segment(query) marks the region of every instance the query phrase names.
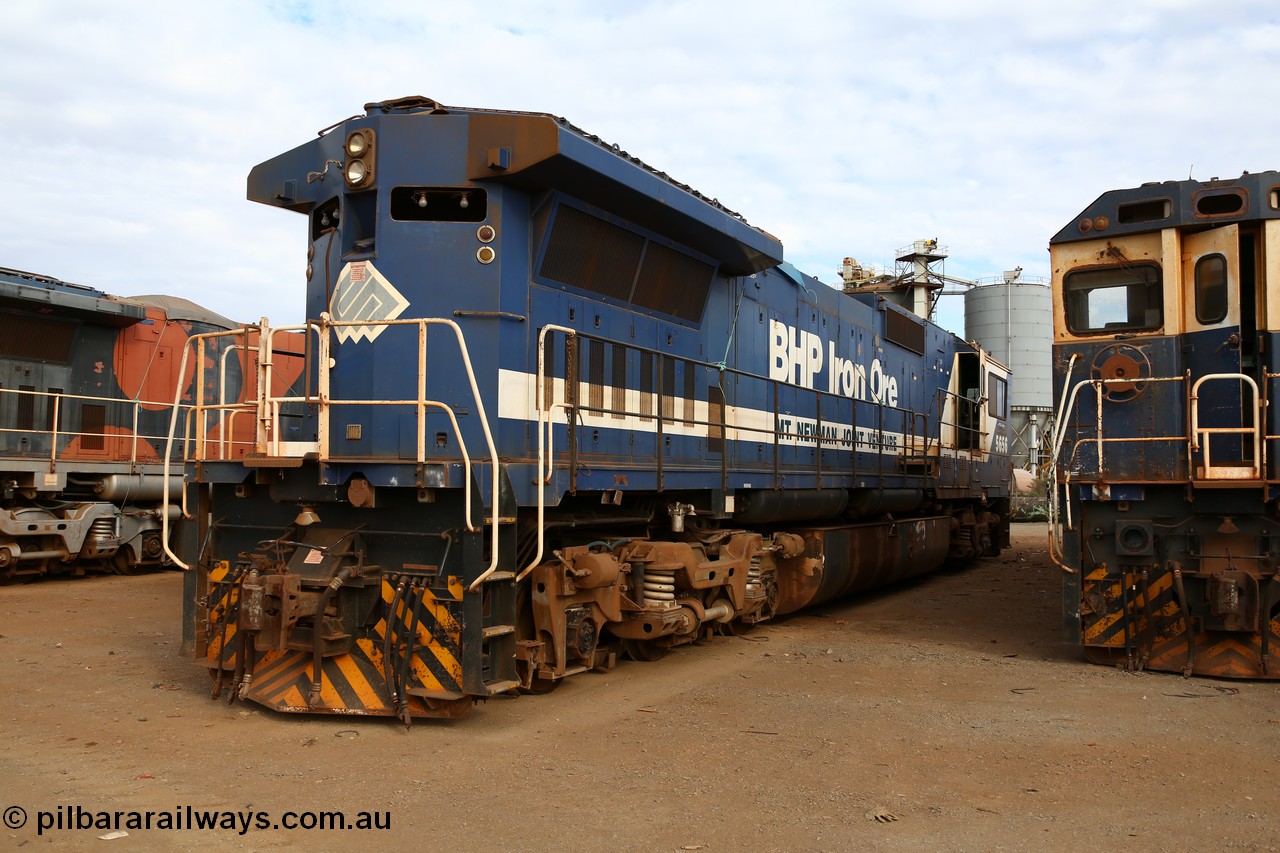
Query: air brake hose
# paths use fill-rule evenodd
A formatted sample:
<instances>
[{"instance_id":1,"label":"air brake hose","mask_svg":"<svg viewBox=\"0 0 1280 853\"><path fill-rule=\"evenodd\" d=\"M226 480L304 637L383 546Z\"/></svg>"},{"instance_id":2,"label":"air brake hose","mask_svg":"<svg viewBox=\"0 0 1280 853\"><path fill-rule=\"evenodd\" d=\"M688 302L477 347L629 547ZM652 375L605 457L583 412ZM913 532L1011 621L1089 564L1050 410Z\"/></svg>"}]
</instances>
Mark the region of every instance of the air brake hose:
<instances>
[{"instance_id":1,"label":"air brake hose","mask_svg":"<svg viewBox=\"0 0 1280 853\"><path fill-rule=\"evenodd\" d=\"M247 631L238 630L235 637L236 649L236 663L231 683L231 688L228 692L227 704L232 704L238 696L240 682L244 677L246 670L246 641Z\"/></svg>"},{"instance_id":2,"label":"air brake hose","mask_svg":"<svg viewBox=\"0 0 1280 853\"><path fill-rule=\"evenodd\" d=\"M239 681L238 695L241 700L247 699L250 691L256 665L257 652L256 645L256 633L251 637L247 637L241 651L247 660L245 665L243 678Z\"/></svg>"},{"instance_id":3,"label":"air brake hose","mask_svg":"<svg viewBox=\"0 0 1280 853\"><path fill-rule=\"evenodd\" d=\"M1263 624L1261 635L1260 664L1264 675L1269 674L1269 657L1271 612L1275 598L1276 581L1280 581L1280 571L1267 578L1266 587L1266 593L1262 596L1263 602L1261 609L1261 617Z\"/></svg>"},{"instance_id":4,"label":"air brake hose","mask_svg":"<svg viewBox=\"0 0 1280 853\"><path fill-rule=\"evenodd\" d=\"M1143 597L1143 613L1144 621L1143 628L1136 641L1140 655L1138 662L1138 671L1141 672L1148 664L1154 640L1154 617L1149 580L1149 571L1144 568L1141 573L1141 593Z\"/></svg>"},{"instance_id":5,"label":"air brake hose","mask_svg":"<svg viewBox=\"0 0 1280 853\"><path fill-rule=\"evenodd\" d=\"M411 583L409 593L405 599L407 611L405 620L406 628L406 637L404 654L398 663L399 673L398 683L399 692L396 710L398 717L408 724L408 689L410 670L410 664L416 642L416 636L420 621L418 614L418 604L421 603L423 582L419 579L414 579Z\"/></svg>"},{"instance_id":6,"label":"air brake hose","mask_svg":"<svg viewBox=\"0 0 1280 853\"><path fill-rule=\"evenodd\" d=\"M1184 628L1187 636L1188 652L1183 671L1184 677L1190 677L1194 669L1195 649L1195 638L1190 609L1185 590L1181 567L1174 562L1173 569L1174 586L1180 605L1184 623Z\"/></svg>"},{"instance_id":7,"label":"air brake hose","mask_svg":"<svg viewBox=\"0 0 1280 853\"><path fill-rule=\"evenodd\" d=\"M308 707L314 707L318 704L323 680L322 665L322 629L326 611L334 593L353 575L352 567L343 567L334 576L324 590L319 601L313 621L313 677L311 690L308 700Z\"/></svg>"},{"instance_id":8,"label":"air brake hose","mask_svg":"<svg viewBox=\"0 0 1280 853\"><path fill-rule=\"evenodd\" d=\"M390 704L394 707L398 700L399 689L396 677L396 669L392 662L392 624L395 619L398 605L404 593L406 585L406 579L402 575L399 579L387 611L383 642L383 657L382 664L384 679L388 688Z\"/></svg>"}]
</instances>

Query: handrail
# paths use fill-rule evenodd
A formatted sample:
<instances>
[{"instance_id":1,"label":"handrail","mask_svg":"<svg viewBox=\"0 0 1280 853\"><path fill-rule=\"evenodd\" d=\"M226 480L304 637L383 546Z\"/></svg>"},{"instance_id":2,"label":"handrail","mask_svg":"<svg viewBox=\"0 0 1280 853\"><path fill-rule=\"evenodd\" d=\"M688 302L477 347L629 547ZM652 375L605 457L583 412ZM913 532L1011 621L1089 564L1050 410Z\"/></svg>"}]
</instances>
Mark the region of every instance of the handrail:
<instances>
[{"instance_id":1,"label":"handrail","mask_svg":"<svg viewBox=\"0 0 1280 853\"><path fill-rule=\"evenodd\" d=\"M1126 378L1104 379L1083 379L1072 385L1071 378L1079 354L1073 354L1069 363L1063 387L1071 389L1060 400L1051 443L1050 470L1054 500L1050 500L1050 558L1064 571L1075 572L1061 560L1062 548L1061 535L1072 526L1070 490L1073 474L1086 472L1073 470L1083 447L1090 444L1096 447L1096 473L1101 474L1104 468L1105 447L1118 444L1174 442L1185 443L1187 452L1188 478L1192 482L1218 479L1210 475L1209 441L1212 435L1253 435L1253 464L1249 466L1258 480L1264 479L1266 472L1266 442L1280 437L1267 434L1265 426L1265 412L1260 404L1261 393L1254 377L1241 373L1207 374L1195 380L1187 390L1188 421L1186 430L1151 436L1106 436L1103 418L1104 386L1133 384L1135 380ZM1247 384L1252 393L1253 426L1227 427L1201 427L1199 421L1199 388L1206 382L1219 380L1236 381ZM1071 444L1069 456L1062 457L1066 436L1071 427L1068 418L1076 409L1082 388L1091 387L1096 393L1094 435L1079 437ZM1143 377L1142 383L1168 383L1191 382L1191 376ZM1193 457L1201 448L1203 435L1204 476L1196 477ZM1065 490L1063 506L1065 521L1061 518L1057 498L1060 489ZM1266 380L1280 378L1280 374L1264 373ZM1065 479L1058 481L1060 471Z\"/></svg>"},{"instance_id":2,"label":"handrail","mask_svg":"<svg viewBox=\"0 0 1280 853\"><path fill-rule=\"evenodd\" d=\"M178 382L175 388L173 404L170 413L170 420L166 443L165 463L162 482L162 507L161 520L162 528L161 541L164 552L174 564L184 571L192 568L174 553L169 544L170 533L168 517L169 499L169 474L174 432L177 420L181 395L184 390ZM183 346L183 356L179 366L178 377L185 377L190 349L190 338L187 346ZM186 489L184 485L183 492L184 506L186 498ZM193 377L198 383L199 377Z\"/></svg>"},{"instance_id":3,"label":"handrail","mask_svg":"<svg viewBox=\"0 0 1280 853\"><path fill-rule=\"evenodd\" d=\"M1211 465L1209 436L1217 434L1252 434L1254 452L1252 469L1260 479L1265 469L1261 437L1264 427L1258 414L1259 390L1254 378L1242 373L1213 373L1199 377L1192 386L1190 392L1190 414L1191 420L1189 440L1191 453L1200 449L1200 436L1205 435L1203 450L1204 468L1207 480ZM1252 392L1252 408L1254 424L1252 427L1199 427L1199 388L1206 382L1220 380L1241 381L1249 386Z\"/></svg>"},{"instance_id":4,"label":"handrail","mask_svg":"<svg viewBox=\"0 0 1280 853\"><path fill-rule=\"evenodd\" d=\"M52 424L44 429L19 429L15 427L0 427L0 434L11 433L22 435L44 435L50 437L51 445L49 455L50 472L54 471L59 460L58 447L60 440L67 436L101 438L105 440L113 438L121 439L126 437L119 433L64 429L60 424L64 414L63 401L99 402L117 406L127 406L131 408L132 428L130 435L130 452L128 460L110 460L139 465L138 452L138 442L163 439L165 434L145 435L139 432L140 408L148 405L169 407L169 401L118 398L67 392L40 391L10 388L0 388L0 396L9 395L48 398L52 403L52 409L49 413Z\"/></svg>"},{"instance_id":5,"label":"handrail","mask_svg":"<svg viewBox=\"0 0 1280 853\"><path fill-rule=\"evenodd\" d=\"M536 357L537 370L535 384L535 411L538 416L538 466L537 543L535 557L516 577L517 582L527 576L541 561L545 547L545 486L551 481L553 466L550 462L547 448L552 442L552 411L557 407L568 407L565 403L549 405L545 414L546 425L544 434L544 412L546 369L546 340L549 332L560 332L571 338L577 335L576 330L563 326L549 324L540 329ZM660 398L656 406L656 414L660 419L662 405Z\"/></svg>"},{"instance_id":6,"label":"handrail","mask_svg":"<svg viewBox=\"0 0 1280 853\"><path fill-rule=\"evenodd\" d=\"M1079 353L1074 353L1069 362L1063 387L1070 390L1061 396L1052 436L1050 456L1051 487L1055 499L1050 501L1050 557L1063 571L1075 572L1061 560L1062 544L1060 537L1064 530L1061 512L1065 511L1065 530L1072 524L1070 490L1073 474L1088 474L1087 470L1074 471L1081 449L1089 444L1096 447L1096 474L1103 472L1105 447L1118 444L1174 442L1185 443L1188 468L1187 475L1190 482L1213 480L1209 443L1213 435L1252 435L1254 461L1248 466L1256 480L1266 479L1266 443L1280 438L1267 432L1265 407L1258 381L1246 373L1216 373L1203 375L1192 381L1191 375L1148 377L1138 380L1126 378L1104 379L1084 379L1072 384L1071 379ZM1186 399L1188 412L1184 430L1172 430L1162 435L1140 436L1109 436L1105 434L1103 413L1105 385L1131 385L1137 381L1144 383L1189 383ZM1201 385L1216 381L1240 382L1250 388L1251 404L1246 410L1253 413L1253 426L1201 426L1199 407ZM1079 403L1081 390L1090 386L1096 393L1094 435L1079 436L1080 426L1072 427L1068 421ZM1196 476L1193 457L1203 450L1202 476ZM1065 458L1063 452L1068 430L1078 434ZM1060 489L1067 489L1062 510L1058 506L1057 495ZM1263 377L1268 383L1280 377L1280 373L1263 372ZM1059 482L1060 473L1066 478Z\"/></svg>"},{"instance_id":7,"label":"handrail","mask_svg":"<svg viewBox=\"0 0 1280 853\"><path fill-rule=\"evenodd\" d=\"M1171 435L1140 437L1105 437L1101 428L1102 394L1105 385L1132 385L1136 380L1124 378L1110 379L1084 379L1077 382L1063 400L1055 427L1055 442L1052 459L1056 466L1069 427L1066 418L1075 409L1080 390L1087 386L1095 389L1098 398L1094 437L1078 439L1074 443L1071 459L1075 459L1080 446L1087 443L1094 443L1098 449L1098 467L1101 472L1104 445L1112 443L1151 442L1185 440L1184 436ZM1183 376L1169 377L1150 377L1142 379L1142 383L1168 383L1186 381Z\"/></svg>"},{"instance_id":8,"label":"handrail","mask_svg":"<svg viewBox=\"0 0 1280 853\"><path fill-rule=\"evenodd\" d=\"M219 404L204 404L204 355L207 342L223 338L245 337L244 349L249 349L249 337L256 332L261 335L263 326L245 325L233 330L223 330L190 336L185 344L177 376L185 376L193 348L197 351L198 371L193 372L193 383L196 395L196 406L182 406L180 402L185 386L175 387L165 445L165 465L163 470L162 493L162 547L167 557L181 569L188 570L192 567L175 554L169 545L169 485L177 420L180 409L186 408L183 441L184 455L190 458L194 441L196 459L204 460L207 429L206 416L209 412L217 411L220 417L219 458L223 457L222 447L226 444L224 412L230 411L232 423L236 414L254 409L253 404L246 402L225 404L225 373L219 372ZM181 515L185 518L191 518L185 487L182 496ZM219 360L220 370L225 370L225 354Z\"/></svg>"},{"instance_id":9,"label":"handrail","mask_svg":"<svg viewBox=\"0 0 1280 853\"><path fill-rule=\"evenodd\" d=\"M548 370L548 343L551 333L560 332L567 338L618 345L615 341L551 323L541 328L537 340L534 406L537 434L537 542L533 558L517 573L517 580L523 579L540 563L546 551L545 534L546 488L554 476L555 430L558 412L573 410L568 426L571 445L578 416L629 416L646 421L656 421L657 454L661 454L665 424L719 429L725 445L721 461L722 465L730 443L755 440L748 436L758 435L770 441L776 488L782 447L810 445L817 455L812 467L820 481L828 475L820 454L832 449L853 454L876 452L880 469L886 465L885 455L903 458L928 457L930 453L950 454L956 449L943 446L939 436L936 451L929 427L932 416L873 398L867 399L785 383L768 377L688 357L677 358L688 369L706 368L765 384L771 391L772 406L758 410L772 422L728 422L728 402L718 421L665 411L663 398L669 394L661 369L656 371L657 391L631 391L641 394L639 408L593 405L573 401L575 387L585 380L566 363L565 398L547 402L547 381L558 381ZM779 427L778 418L797 417L781 411L778 396L780 386L793 393L831 399L848 409L849 421L827 415L825 407L816 408L816 419L798 418L817 427L815 431ZM858 409L863 406L874 407L875 424L865 430L876 437L874 447L859 444ZM848 445L823 433L821 427L834 424L850 430ZM676 358L665 352L627 343L622 348L649 357ZM896 424L901 440L887 444L888 430ZM988 454L982 447L975 447L970 455L981 458ZM645 407L645 394L653 396L652 411ZM924 476L903 471L901 476L909 479Z\"/></svg>"},{"instance_id":10,"label":"handrail","mask_svg":"<svg viewBox=\"0 0 1280 853\"><path fill-rule=\"evenodd\" d=\"M469 589L474 591L497 570L499 558L499 518L500 476L497 450L464 335L456 322L447 318L417 318L401 320L359 321L336 321L327 311L320 316L323 329L395 326L419 326L419 366L425 366L426 327L433 325L445 326L453 332L476 408L476 413L490 456L491 480L491 558L488 567L470 584ZM327 441L329 409L334 405L369 405L374 401L335 401L330 398L330 333L321 336L319 374L319 421L322 458L329 458ZM415 401L383 401L389 405L416 405L421 409L438 406L446 410L458 436L460 446L466 446L452 412L445 404L425 400L425 378L420 376L419 388L423 391ZM469 528L476 529L470 522L470 482L468 458L467 463L468 472L464 486ZM425 461L425 447L420 435L420 463ZM272 398L277 416L280 399ZM426 428L421 419L418 424L419 434Z\"/></svg>"},{"instance_id":11,"label":"handrail","mask_svg":"<svg viewBox=\"0 0 1280 853\"><path fill-rule=\"evenodd\" d=\"M282 404L294 403L318 404L318 448L322 461L330 458L328 439L329 416L333 406L414 406L417 413L417 463L425 463L425 410L435 407L444 411L459 442L464 469L465 524L470 532L480 529L471 517L472 462L454 409L443 402L426 398L425 362L428 325L441 325L452 329L476 407L476 413L490 454L492 510L490 520L492 533L490 565L470 584L473 591L496 571L499 555L498 505L500 490L498 455L466 342L458 323L446 318L423 318L383 321L336 321L326 312L319 321L272 328L265 318L258 326L246 326L234 331L192 336L183 352L182 369L184 374L193 347L202 355L207 341L226 336L244 336L247 350L251 335L258 333L258 353L256 400L229 404L225 402L224 375L219 377L219 403L206 405L203 400L203 379L197 378L196 458L206 459L206 412L219 411L220 424L226 424L225 412L258 411L256 449L268 456L279 456L284 446L279 421ZM418 376L416 400L333 400L330 394L330 351L332 330L345 327L418 326ZM273 394L271 388L275 340L281 332L316 332L319 338L317 392L314 398L307 387L300 398L289 393ZM166 447L171 455L177 415L176 407L172 412ZM165 528L166 552L181 568L190 568L169 550ZM221 364L225 372L226 354L222 353Z\"/></svg>"}]
</instances>

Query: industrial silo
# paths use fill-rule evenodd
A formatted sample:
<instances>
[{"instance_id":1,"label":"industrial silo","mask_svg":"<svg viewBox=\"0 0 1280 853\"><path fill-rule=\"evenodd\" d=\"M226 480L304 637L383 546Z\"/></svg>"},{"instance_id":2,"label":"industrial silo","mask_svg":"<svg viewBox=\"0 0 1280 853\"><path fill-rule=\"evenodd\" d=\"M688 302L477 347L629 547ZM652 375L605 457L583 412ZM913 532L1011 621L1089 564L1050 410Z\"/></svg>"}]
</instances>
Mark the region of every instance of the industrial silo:
<instances>
[{"instance_id":1,"label":"industrial silo","mask_svg":"<svg viewBox=\"0 0 1280 853\"><path fill-rule=\"evenodd\" d=\"M1052 401L1051 351L1052 345L1052 306L1050 288L1045 284L1020 278L1020 269L1005 274L994 283L972 288L965 293L965 336L978 344L1012 369L1014 374L1011 398L1011 452L1016 466L1038 473L1039 466L1046 458L1047 437L1051 431Z\"/></svg>"}]
</instances>

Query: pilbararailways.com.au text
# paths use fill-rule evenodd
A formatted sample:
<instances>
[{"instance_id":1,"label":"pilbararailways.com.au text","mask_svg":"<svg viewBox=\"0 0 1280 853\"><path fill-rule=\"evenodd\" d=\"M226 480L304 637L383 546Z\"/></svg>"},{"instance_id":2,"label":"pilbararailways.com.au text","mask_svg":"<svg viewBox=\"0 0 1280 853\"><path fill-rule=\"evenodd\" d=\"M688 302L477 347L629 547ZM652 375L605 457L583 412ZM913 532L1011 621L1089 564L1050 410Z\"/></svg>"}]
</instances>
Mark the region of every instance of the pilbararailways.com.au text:
<instances>
[{"instance_id":1,"label":"pilbararailways.com.au text","mask_svg":"<svg viewBox=\"0 0 1280 853\"><path fill-rule=\"evenodd\" d=\"M87 809L79 805L67 805L51 810L35 810L37 835L43 835L47 832L84 830L110 831L129 830L208 830L235 831L242 836L250 830L293 829L314 830L389 830L391 826L391 811L360 811L352 813L322 810L300 811L286 811L275 817L270 812L251 809L239 810L217 810L180 806L167 810L105 810Z\"/></svg>"}]
</instances>

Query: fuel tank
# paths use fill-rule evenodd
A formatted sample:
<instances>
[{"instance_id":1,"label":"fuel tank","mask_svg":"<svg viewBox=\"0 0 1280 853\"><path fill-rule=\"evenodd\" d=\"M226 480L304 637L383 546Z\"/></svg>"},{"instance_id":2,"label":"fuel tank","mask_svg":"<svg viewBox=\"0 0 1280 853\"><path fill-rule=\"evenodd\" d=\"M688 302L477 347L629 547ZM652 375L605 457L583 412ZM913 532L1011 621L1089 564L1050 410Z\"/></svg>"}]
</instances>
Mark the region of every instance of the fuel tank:
<instances>
[{"instance_id":1,"label":"fuel tank","mask_svg":"<svg viewBox=\"0 0 1280 853\"><path fill-rule=\"evenodd\" d=\"M784 614L929 572L941 565L948 554L951 525L950 516L938 516L895 522L891 521L842 526L820 527L794 531L804 538L807 547L802 555L779 560L778 583L779 598L777 612Z\"/></svg>"}]
</instances>

